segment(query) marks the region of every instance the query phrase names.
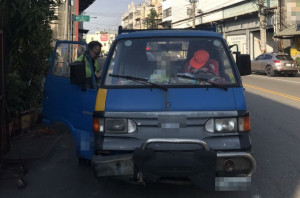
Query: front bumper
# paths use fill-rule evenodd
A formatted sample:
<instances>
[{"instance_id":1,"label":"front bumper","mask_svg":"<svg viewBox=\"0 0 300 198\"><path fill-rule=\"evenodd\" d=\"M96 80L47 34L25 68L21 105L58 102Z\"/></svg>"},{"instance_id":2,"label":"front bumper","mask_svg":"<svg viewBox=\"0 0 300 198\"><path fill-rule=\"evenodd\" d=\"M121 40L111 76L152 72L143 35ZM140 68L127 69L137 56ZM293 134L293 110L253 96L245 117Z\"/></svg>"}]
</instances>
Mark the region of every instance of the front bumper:
<instances>
[{"instance_id":1,"label":"front bumper","mask_svg":"<svg viewBox=\"0 0 300 198\"><path fill-rule=\"evenodd\" d=\"M210 149L204 141L191 139L178 139L167 138L163 139L150 139L143 144L141 148L135 149L133 153L128 154L105 156L97 155L92 160L95 171L97 177L110 176L131 176L136 178L140 182L156 182L162 179L187 179L192 183L197 185L202 189L208 191L225 191L248 190L251 183L251 177L256 168L256 163L253 157L248 152L216 152ZM150 148L146 148L153 143L195 144L201 145L202 149L190 151L156 151Z\"/></svg>"}]
</instances>

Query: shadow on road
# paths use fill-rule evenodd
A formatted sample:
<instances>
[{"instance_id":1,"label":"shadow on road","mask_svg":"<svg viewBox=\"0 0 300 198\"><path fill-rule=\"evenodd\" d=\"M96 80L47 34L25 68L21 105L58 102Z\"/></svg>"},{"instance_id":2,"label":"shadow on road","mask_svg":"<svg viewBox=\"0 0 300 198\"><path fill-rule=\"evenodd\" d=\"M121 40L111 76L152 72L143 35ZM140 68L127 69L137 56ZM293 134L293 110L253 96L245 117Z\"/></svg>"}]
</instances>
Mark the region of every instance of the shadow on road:
<instances>
[{"instance_id":1,"label":"shadow on road","mask_svg":"<svg viewBox=\"0 0 300 198\"><path fill-rule=\"evenodd\" d=\"M300 171L296 168L300 166L300 159L297 157L300 153L299 147L300 143L299 124L300 113L299 108L300 106L294 107L290 105L291 101L290 99L284 99L282 103L248 92L246 88L246 97L248 109L250 113L253 148L254 156L257 162L257 169L252 179L253 183L252 190L252 194L268 198L278 198L282 197L297 198L300 196L296 194L300 192ZM270 98L275 97L270 94Z\"/></svg>"}]
</instances>

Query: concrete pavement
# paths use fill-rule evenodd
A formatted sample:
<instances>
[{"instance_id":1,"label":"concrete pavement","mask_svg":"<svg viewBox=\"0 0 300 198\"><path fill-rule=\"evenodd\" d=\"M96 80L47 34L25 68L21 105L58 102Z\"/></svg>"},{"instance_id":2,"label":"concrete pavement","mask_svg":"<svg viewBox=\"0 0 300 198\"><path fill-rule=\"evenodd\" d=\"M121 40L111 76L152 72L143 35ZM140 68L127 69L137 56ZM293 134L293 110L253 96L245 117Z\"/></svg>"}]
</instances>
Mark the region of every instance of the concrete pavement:
<instances>
[{"instance_id":1,"label":"concrete pavement","mask_svg":"<svg viewBox=\"0 0 300 198\"><path fill-rule=\"evenodd\" d=\"M11 151L5 155L5 159L14 159L23 161L28 172L24 176L24 180L26 183L26 187L21 189L18 188L15 178L5 179L0 179L0 197L3 198L20 197L24 198L45 197L86 197L86 193L81 194L76 189L81 188L86 185L91 186L97 185L97 181L93 175L92 169L86 166L78 166L78 163L75 151L75 145L73 139L70 134L68 129L59 123L48 128L44 125L40 125L27 133L22 134L11 138ZM79 178L73 179L78 176L82 182L77 182ZM79 184L83 186L76 186Z\"/></svg>"}]
</instances>

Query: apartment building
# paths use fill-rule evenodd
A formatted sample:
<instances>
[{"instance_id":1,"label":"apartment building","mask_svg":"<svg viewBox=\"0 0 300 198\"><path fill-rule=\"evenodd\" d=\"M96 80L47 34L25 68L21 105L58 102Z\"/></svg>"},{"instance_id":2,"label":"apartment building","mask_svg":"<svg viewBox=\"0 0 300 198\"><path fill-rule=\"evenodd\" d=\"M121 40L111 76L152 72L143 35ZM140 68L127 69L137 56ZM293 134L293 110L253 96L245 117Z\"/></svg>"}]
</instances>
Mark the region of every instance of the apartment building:
<instances>
[{"instance_id":1,"label":"apartment building","mask_svg":"<svg viewBox=\"0 0 300 198\"><path fill-rule=\"evenodd\" d=\"M122 15L121 20L121 24L124 29L148 29L149 25L147 18L151 11L151 9L154 9L158 15L158 16L155 23L160 24L162 16L162 8L161 1L163 0L146 0L145 2L139 3L141 4L135 6L133 1L132 3L128 5L128 10ZM157 28L161 28L161 25L157 25L160 26Z\"/></svg>"}]
</instances>

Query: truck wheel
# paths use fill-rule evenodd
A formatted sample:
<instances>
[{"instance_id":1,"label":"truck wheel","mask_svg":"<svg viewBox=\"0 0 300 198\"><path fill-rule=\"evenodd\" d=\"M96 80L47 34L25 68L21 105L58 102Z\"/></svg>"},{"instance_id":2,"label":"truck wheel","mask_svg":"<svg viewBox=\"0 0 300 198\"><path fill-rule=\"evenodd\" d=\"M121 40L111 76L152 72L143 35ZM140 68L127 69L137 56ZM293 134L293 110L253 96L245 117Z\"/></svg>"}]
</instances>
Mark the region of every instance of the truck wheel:
<instances>
[{"instance_id":1,"label":"truck wheel","mask_svg":"<svg viewBox=\"0 0 300 198\"><path fill-rule=\"evenodd\" d=\"M275 73L274 72L273 68L271 66L267 66L265 70L267 76L269 77L273 77Z\"/></svg>"}]
</instances>

